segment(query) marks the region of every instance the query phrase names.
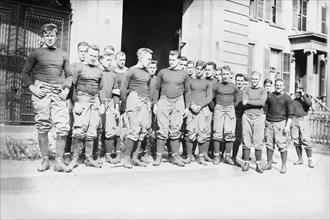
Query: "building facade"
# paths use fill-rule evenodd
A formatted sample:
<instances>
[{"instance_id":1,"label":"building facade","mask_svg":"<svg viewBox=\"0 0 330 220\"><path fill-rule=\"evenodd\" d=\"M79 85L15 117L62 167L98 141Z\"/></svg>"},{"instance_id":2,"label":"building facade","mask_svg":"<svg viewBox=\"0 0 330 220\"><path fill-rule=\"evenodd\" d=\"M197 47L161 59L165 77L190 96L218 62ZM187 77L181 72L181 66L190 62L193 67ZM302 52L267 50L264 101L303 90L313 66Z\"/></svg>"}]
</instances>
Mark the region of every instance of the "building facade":
<instances>
[{"instance_id":1,"label":"building facade","mask_svg":"<svg viewBox=\"0 0 330 220\"><path fill-rule=\"evenodd\" d=\"M315 97L319 97L330 106L330 79L327 64L329 32L329 4L327 0L178 0L174 1L160 0L113 0L109 1L101 0L32 0L5 0L0 3L1 18L0 23L1 63L6 63L0 67L0 123L20 123L33 122L33 110L28 89L22 85L20 74L27 55L30 50L40 45L40 26L47 22L56 22L61 29L60 46L69 53L71 63L78 61L77 46L79 42L84 41L98 45L101 49L110 44L117 50L123 50L127 55L127 66L135 65L136 61L136 50L141 47L150 47L154 52L154 58L159 61L159 69L168 66L168 51L172 49L180 49L181 54L195 61L201 59L207 61L214 61L218 66L229 65L235 73L242 73L248 75L254 70L261 72L264 79L269 78L273 80L279 77L286 79L287 92L294 92L296 81L300 81L304 86L306 91Z\"/></svg>"}]
</instances>

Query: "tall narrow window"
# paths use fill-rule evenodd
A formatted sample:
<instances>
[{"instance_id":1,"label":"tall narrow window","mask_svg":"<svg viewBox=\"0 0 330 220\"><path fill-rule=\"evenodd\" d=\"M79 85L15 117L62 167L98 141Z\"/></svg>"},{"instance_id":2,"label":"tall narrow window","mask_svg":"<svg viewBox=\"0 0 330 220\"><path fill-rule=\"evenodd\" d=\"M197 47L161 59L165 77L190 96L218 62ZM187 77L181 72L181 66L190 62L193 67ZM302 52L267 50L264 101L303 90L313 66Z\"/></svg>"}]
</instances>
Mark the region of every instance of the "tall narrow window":
<instances>
[{"instance_id":1,"label":"tall narrow window","mask_svg":"<svg viewBox=\"0 0 330 220\"><path fill-rule=\"evenodd\" d=\"M254 44L250 44L249 42L248 49L248 74L249 76L254 69L256 67L254 66L255 58L254 59L255 53L255 46Z\"/></svg>"},{"instance_id":2,"label":"tall narrow window","mask_svg":"<svg viewBox=\"0 0 330 220\"><path fill-rule=\"evenodd\" d=\"M308 1L306 0L293 0L293 28L297 29L300 31L306 31L307 15L307 5Z\"/></svg>"},{"instance_id":3,"label":"tall narrow window","mask_svg":"<svg viewBox=\"0 0 330 220\"><path fill-rule=\"evenodd\" d=\"M269 65L270 77L272 81L273 81L278 78L282 78L282 58L281 53L283 53L279 50L271 49L270 52L270 60Z\"/></svg>"},{"instance_id":4,"label":"tall narrow window","mask_svg":"<svg viewBox=\"0 0 330 220\"><path fill-rule=\"evenodd\" d=\"M286 83L286 91L289 92L290 90L290 54L288 53L284 53L283 56L283 79L285 79Z\"/></svg>"},{"instance_id":5,"label":"tall narrow window","mask_svg":"<svg viewBox=\"0 0 330 220\"><path fill-rule=\"evenodd\" d=\"M321 33L326 34L327 34L327 24L326 19L327 21L327 7L321 7Z\"/></svg>"},{"instance_id":6,"label":"tall narrow window","mask_svg":"<svg viewBox=\"0 0 330 220\"><path fill-rule=\"evenodd\" d=\"M264 0L257 0L257 18L259 19L263 19L263 14L264 4Z\"/></svg>"},{"instance_id":7,"label":"tall narrow window","mask_svg":"<svg viewBox=\"0 0 330 220\"><path fill-rule=\"evenodd\" d=\"M249 15L251 18L256 18L257 16L256 17L257 7L257 0L250 0Z\"/></svg>"}]
</instances>

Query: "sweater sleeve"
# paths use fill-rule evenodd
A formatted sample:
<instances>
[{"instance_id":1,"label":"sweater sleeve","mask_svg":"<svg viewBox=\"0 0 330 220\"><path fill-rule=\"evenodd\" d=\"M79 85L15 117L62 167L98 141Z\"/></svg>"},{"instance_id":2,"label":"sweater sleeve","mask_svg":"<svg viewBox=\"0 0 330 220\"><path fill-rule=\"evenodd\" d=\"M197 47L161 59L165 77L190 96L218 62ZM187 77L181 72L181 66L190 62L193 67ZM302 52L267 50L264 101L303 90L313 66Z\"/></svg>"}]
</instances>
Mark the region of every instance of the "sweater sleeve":
<instances>
[{"instance_id":1,"label":"sweater sleeve","mask_svg":"<svg viewBox=\"0 0 330 220\"><path fill-rule=\"evenodd\" d=\"M158 74L156 80L156 84L154 92L152 99L153 99L153 103L156 104L158 102L160 90L161 90L161 85L163 73L162 69Z\"/></svg>"},{"instance_id":2,"label":"sweater sleeve","mask_svg":"<svg viewBox=\"0 0 330 220\"><path fill-rule=\"evenodd\" d=\"M103 104L105 103L106 95L106 89L104 85L105 81L104 83L104 79L105 79L103 74L101 71L101 78L99 84L99 93L100 103Z\"/></svg>"},{"instance_id":3,"label":"sweater sleeve","mask_svg":"<svg viewBox=\"0 0 330 220\"><path fill-rule=\"evenodd\" d=\"M287 96L287 119L292 119L294 115L294 107L292 98L288 95Z\"/></svg>"},{"instance_id":4,"label":"sweater sleeve","mask_svg":"<svg viewBox=\"0 0 330 220\"><path fill-rule=\"evenodd\" d=\"M31 52L27 58L23 69L22 72L22 79L25 84L29 87L32 83L33 84L31 77L31 73L33 68L35 65L37 58L37 51L35 50Z\"/></svg>"},{"instance_id":5,"label":"sweater sleeve","mask_svg":"<svg viewBox=\"0 0 330 220\"><path fill-rule=\"evenodd\" d=\"M184 92L185 104L185 108L189 108L191 103L191 96L190 81L189 75L186 72L186 77L184 83Z\"/></svg>"},{"instance_id":6,"label":"sweater sleeve","mask_svg":"<svg viewBox=\"0 0 330 220\"><path fill-rule=\"evenodd\" d=\"M201 104L201 106L202 108L208 105L210 105L208 104L212 101L213 93L212 88L212 84L209 82L207 85L206 97L205 99Z\"/></svg>"},{"instance_id":7,"label":"sweater sleeve","mask_svg":"<svg viewBox=\"0 0 330 220\"><path fill-rule=\"evenodd\" d=\"M63 67L65 79L62 86L64 88L68 88L69 90L72 84L72 74L70 66L69 59L66 54L63 55L64 59Z\"/></svg>"},{"instance_id":8,"label":"sweater sleeve","mask_svg":"<svg viewBox=\"0 0 330 220\"><path fill-rule=\"evenodd\" d=\"M234 104L235 108L236 108L240 101L240 92L237 86L235 84L234 86L235 89L234 92L235 90L234 95Z\"/></svg>"},{"instance_id":9,"label":"sweater sleeve","mask_svg":"<svg viewBox=\"0 0 330 220\"><path fill-rule=\"evenodd\" d=\"M130 81L133 74L133 72L129 69L124 73L123 77L120 90L121 100L122 100L121 105L121 109L124 111L126 109L127 93L128 88L129 84Z\"/></svg>"},{"instance_id":10,"label":"sweater sleeve","mask_svg":"<svg viewBox=\"0 0 330 220\"><path fill-rule=\"evenodd\" d=\"M303 96L302 96L305 103L308 107L312 106L312 102L308 95L307 95L305 92Z\"/></svg>"}]
</instances>

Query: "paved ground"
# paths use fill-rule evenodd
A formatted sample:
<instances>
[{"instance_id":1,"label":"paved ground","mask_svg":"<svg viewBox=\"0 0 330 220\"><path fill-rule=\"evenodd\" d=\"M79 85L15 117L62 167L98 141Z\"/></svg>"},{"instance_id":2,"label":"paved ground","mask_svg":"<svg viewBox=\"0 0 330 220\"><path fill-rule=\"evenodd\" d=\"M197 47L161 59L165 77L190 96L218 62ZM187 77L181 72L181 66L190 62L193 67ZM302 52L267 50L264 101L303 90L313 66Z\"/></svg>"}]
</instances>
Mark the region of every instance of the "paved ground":
<instances>
[{"instance_id":1,"label":"paved ground","mask_svg":"<svg viewBox=\"0 0 330 220\"><path fill-rule=\"evenodd\" d=\"M239 168L222 164L215 166L202 167L196 164L191 164L184 168L176 167L169 164L164 164L160 167L135 168L131 170L120 168L112 168L108 165L98 170L81 166L73 174L63 174L50 171L43 173L37 173L36 169L40 161L1 161L1 218L38 219L50 218L54 219L65 218L83 219L108 218L141 219L157 219L161 218L170 219L203 219L207 218L220 219L236 218L236 219L330 219L329 170L329 147L320 147L315 150L314 157L315 169L310 169L307 165L297 166L291 165L296 158L294 150L290 148L288 162L288 172L284 175L279 173L280 163L276 164L272 170L259 174L253 169L246 173L241 172ZM9 182L13 185L22 180L31 182L24 189L24 183L20 184L16 191L7 186ZM66 179L70 179L71 184L62 184ZM275 155L278 162L280 162L278 151ZM51 190L45 190L42 185Z\"/></svg>"}]
</instances>

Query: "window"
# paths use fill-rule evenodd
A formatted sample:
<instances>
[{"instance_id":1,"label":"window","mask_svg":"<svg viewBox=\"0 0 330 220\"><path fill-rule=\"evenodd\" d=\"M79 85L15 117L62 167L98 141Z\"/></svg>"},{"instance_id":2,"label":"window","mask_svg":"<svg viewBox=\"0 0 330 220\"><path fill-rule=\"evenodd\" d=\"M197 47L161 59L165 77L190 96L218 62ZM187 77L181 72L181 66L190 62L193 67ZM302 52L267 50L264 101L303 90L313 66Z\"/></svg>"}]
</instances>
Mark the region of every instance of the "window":
<instances>
[{"instance_id":1,"label":"window","mask_svg":"<svg viewBox=\"0 0 330 220\"><path fill-rule=\"evenodd\" d=\"M307 13L307 0L293 0L293 28L298 30L301 31L306 31Z\"/></svg>"},{"instance_id":2,"label":"window","mask_svg":"<svg viewBox=\"0 0 330 220\"><path fill-rule=\"evenodd\" d=\"M248 74L249 76L254 69L254 67L255 57L254 59L255 53L255 45L250 43L249 42L248 49Z\"/></svg>"},{"instance_id":3,"label":"window","mask_svg":"<svg viewBox=\"0 0 330 220\"><path fill-rule=\"evenodd\" d=\"M325 7L321 7L321 33L326 34L327 34L327 21L326 23L327 17L327 8Z\"/></svg>"},{"instance_id":4,"label":"window","mask_svg":"<svg viewBox=\"0 0 330 220\"><path fill-rule=\"evenodd\" d=\"M273 49L271 49L270 52L269 68L270 76L271 80L273 81L278 78L281 78L282 76L282 64L281 51Z\"/></svg>"},{"instance_id":5,"label":"window","mask_svg":"<svg viewBox=\"0 0 330 220\"><path fill-rule=\"evenodd\" d=\"M263 18L263 12L264 4L264 0L250 0L250 4L249 15L251 18L257 18L262 20Z\"/></svg>"},{"instance_id":6,"label":"window","mask_svg":"<svg viewBox=\"0 0 330 220\"><path fill-rule=\"evenodd\" d=\"M286 91L289 92L290 90L290 62L291 64L290 59L290 54L288 53L284 53L283 56L283 79L285 79L286 83Z\"/></svg>"}]
</instances>

